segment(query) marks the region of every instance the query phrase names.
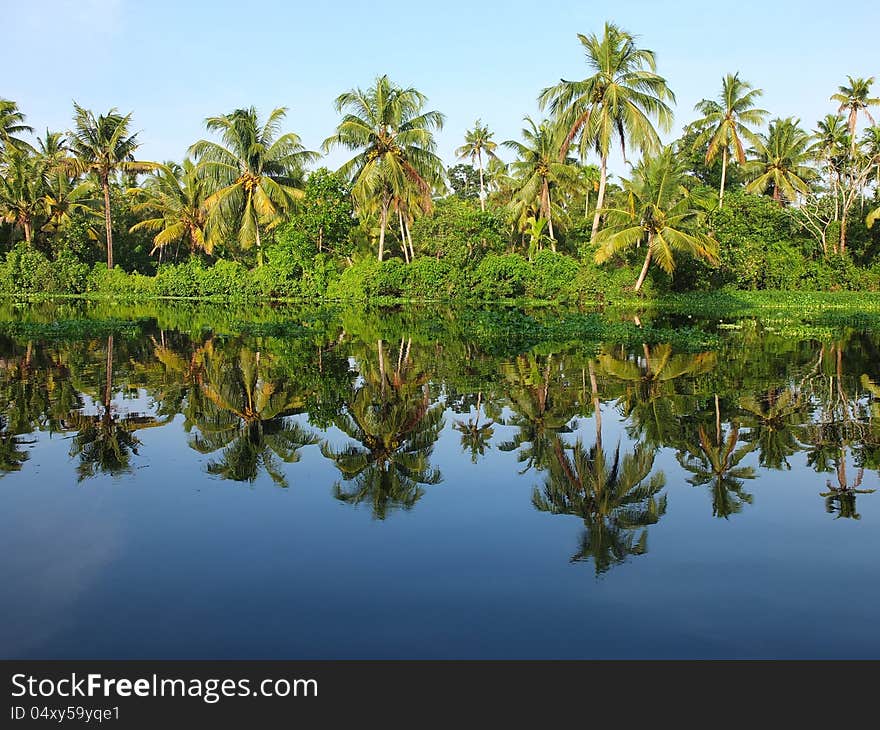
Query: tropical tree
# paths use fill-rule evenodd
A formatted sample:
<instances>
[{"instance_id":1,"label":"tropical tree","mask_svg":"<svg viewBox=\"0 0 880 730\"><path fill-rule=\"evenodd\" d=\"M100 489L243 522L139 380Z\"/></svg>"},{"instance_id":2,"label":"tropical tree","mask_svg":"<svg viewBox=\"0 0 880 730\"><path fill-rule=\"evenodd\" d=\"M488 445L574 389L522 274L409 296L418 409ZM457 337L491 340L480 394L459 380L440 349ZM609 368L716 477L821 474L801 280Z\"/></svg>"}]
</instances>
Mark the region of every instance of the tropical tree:
<instances>
[{"instance_id":1,"label":"tropical tree","mask_svg":"<svg viewBox=\"0 0 880 730\"><path fill-rule=\"evenodd\" d=\"M435 153L434 130L443 129L444 115L437 111L423 111L427 98L415 88L399 88L384 74L368 89L354 89L340 95L335 102L336 111L344 114L334 135L325 140L323 147L326 152L336 145L358 153L337 171L352 182L352 196L359 210L365 214L378 208L379 218L378 260L383 260L389 213L395 200L404 197L408 188L415 188L421 208L427 212L432 208L431 194L434 187L442 182L444 170L443 163Z\"/></svg>"},{"instance_id":2,"label":"tropical tree","mask_svg":"<svg viewBox=\"0 0 880 730\"><path fill-rule=\"evenodd\" d=\"M479 391L475 408L475 417L465 420L456 420L452 427L461 434L461 449L470 453L472 463L476 464L479 456L483 456L490 446L490 442L494 434L495 421L491 420L481 422L482 391Z\"/></svg>"},{"instance_id":3,"label":"tropical tree","mask_svg":"<svg viewBox=\"0 0 880 730\"><path fill-rule=\"evenodd\" d=\"M847 113L847 125L851 142L851 150L854 156L856 149L856 130L859 114L864 114L873 126L874 120L869 111L869 107L880 106L880 98L870 97L870 91L874 81L873 77L865 79L848 76L848 85L840 85L837 92L831 96L831 100L839 103L839 113Z\"/></svg>"},{"instance_id":4,"label":"tropical tree","mask_svg":"<svg viewBox=\"0 0 880 730\"><path fill-rule=\"evenodd\" d=\"M522 129L523 142L512 140L504 141L502 145L514 151L519 156L511 165L514 181L514 192L510 207L521 228L532 211L547 222L549 236L553 250L555 250L555 236L553 224L554 211L551 193L553 187L566 182L573 184L578 180L577 170L570 159L560 157L560 134L547 120L537 124L528 115L524 119L527 126ZM556 214L557 219L563 214L557 205Z\"/></svg>"},{"instance_id":5,"label":"tropical tree","mask_svg":"<svg viewBox=\"0 0 880 730\"><path fill-rule=\"evenodd\" d=\"M456 149L456 155L461 159L470 158L472 164L477 166L479 173L480 195L481 210L485 211L485 193L483 157L484 152L488 160L496 158L495 151L498 145L492 139L493 133L489 131L488 126L484 125L477 119L473 129L466 132L464 145Z\"/></svg>"},{"instance_id":6,"label":"tropical tree","mask_svg":"<svg viewBox=\"0 0 880 730\"><path fill-rule=\"evenodd\" d=\"M687 179L683 162L669 146L655 156L645 155L634 169L630 179L624 181L625 207L604 209L607 225L596 237L598 247L595 256L596 263L603 263L622 251L645 244L646 253L642 269L634 287L635 291L640 290L653 259L668 274L675 270L675 252L685 252L713 263L717 261L718 242L699 227L708 201L686 187Z\"/></svg>"},{"instance_id":7,"label":"tropical tree","mask_svg":"<svg viewBox=\"0 0 880 730\"><path fill-rule=\"evenodd\" d=\"M221 141L199 140L188 150L198 163L205 180L208 236L212 241L205 246L212 246L217 242L236 241L240 249L245 250L255 247L257 264L263 265L263 252L261 230L270 231L282 222L296 200L301 198L305 164L317 158L317 153L305 150L299 137L293 133L280 134L281 127L288 110L285 106L274 109L263 124L254 106L204 120L207 130L219 134Z\"/></svg>"},{"instance_id":8,"label":"tropical tree","mask_svg":"<svg viewBox=\"0 0 880 730\"><path fill-rule=\"evenodd\" d=\"M153 252L170 244L185 241L193 253L200 250L211 255L213 248L213 240L205 234L207 220L206 199L206 179L202 177L200 169L187 158L182 165L170 162L159 167L143 186L131 191L137 201L132 209L135 213L150 216L132 226L130 231L146 230L155 234Z\"/></svg>"},{"instance_id":9,"label":"tropical tree","mask_svg":"<svg viewBox=\"0 0 880 730\"><path fill-rule=\"evenodd\" d=\"M70 177L61 166L48 171L46 186L43 196L44 212L47 219L42 229L56 232L72 222L76 216L81 215L90 218L100 219L101 215L93 206L94 186L90 180L82 180ZM98 239L98 234L89 227L87 235L94 240Z\"/></svg>"},{"instance_id":10,"label":"tropical tree","mask_svg":"<svg viewBox=\"0 0 880 730\"><path fill-rule=\"evenodd\" d=\"M809 165L815 154L812 137L799 126L799 120L790 117L776 119L771 122L767 133L757 135L755 144L751 151L753 158L742 167L750 181L745 189L749 192L763 195L770 188L774 200L780 204L797 201L798 195L806 195L809 191L809 183L816 175L815 169Z\"/></svg>"},{"instance_id":11,"label":"tropical tree","mask_svg":"<svg viewBox=\"0 0 880 730\"><path fill-rule=\"evenodd\" d=\"M604 203L607 179L607 164L610 148L615 137L619 140L624 157L628 144L640 150L654 151L661 145L652 118L664 132L671 128L673 115L669 103L674 101L674 96L663 77L656 74L655 52L637 47L635 36L607 21L601 36L578 34L589 68L595 73L579 81L561 80L559 84L543 90L538 98L541 108L548 108L565 134L560 154L565 155L572 143L577 144L580 160L584 161L588 152L594 149L600 157L600 175L597 206L592 228L592 239L596 236Z\"/></svg>"},{"instance_id":12,"label":"tropical tree","mask_svg":"<svg viewBox=\"0 0 880 730\"><path fill-rule=\"evenodd\" d=\"M834 220L839 220L840 194L840 187L842 172L846 164L850 149L850 140L847 126L842 115L828 114L817 123L817 128L814 133L815 143L815 151L828 170L828 178L829 191L834 199Z\"/></svg>"},{"instance_id":13,"label":"tropical tree","mask_svg":"<svg viewBox=\"0 0 880 730\"><path fill-rule=\"evenodd\" d=\"M113 269L113 238L111 214L110 185L112 177L118 172L134 174L148 172L156 167L153 163L135 160L134 154L139 146L136 133L130 133L131 113L122 116L114 107L105 115L97 115L74 102L74 130L68 133L69 148L73 156L71 164L73 171L79 174L90 173L95 175L102 190L106 239L107 267Z\"/></svg>"},{"instance_id":14,"label":"tropical tree","mask_svg":"<svg viewBox=\"0 0 880 730\"><path fill-rule=\"evenodd\" d=\"M21 152L31 151L32 147L18 136L23 132L32 133L33 128L25 124L26 116L20 111L16 102L0 98L0 152L5 152L11 149L15 149Z\"/></svg>"},{"instance_id":15,"label":"tropical tree","mask_svg":"<svg viewBox=\"0 0 880 730\"><path fill-rule=\"evenodd\" d=\"M755 106L756 100L762 95L763 91L740 79L738 73L726 75L722 82L722 88L717 100L703 99L694 108L704 116L693 124L699 132L695 141L695 147L707 146L705 161L710 165L720 153L722 158L722 168L719 195L719 208L723 207L723 202L728 164L731 152L736 163L743 164L747 161L743 143L744 139L755 145L757 139L751 128L762 124L768 112Z\"/></svg>"},{"instance_id":16,"label":"tropical tree","mask_svg":"<svg viewBox=\"0 0 880 730\"><path fill-rule=\"evenodd\" d=\"M26 242L32 242L35 219L45 210L46 168L40 159L11 147L6 155L6 168L0 176L0 213L5 221L21 228Z\"/></svg>"},{"instance_id":17,"label":"tropical tree","mask_svg":"<svg viewBox=\"0 0 880 730\"><path fill-rule=\"evenodd\" d=\"M666 513L666 496L659 494L666 482L662 471L651 475L655 456L652 449L641 444L621 458L619 444L610 459L598 444L586 450L580 440L568 450L557 437L549 467L549 473L542 490L534 489L532 503L536 509L553 514L574 515L583 519L585 528L580 551L571 560L576 561L592 559L597 576L634 555L647 553L647 527L656 523Z\"/></svg>"}]
</instances>

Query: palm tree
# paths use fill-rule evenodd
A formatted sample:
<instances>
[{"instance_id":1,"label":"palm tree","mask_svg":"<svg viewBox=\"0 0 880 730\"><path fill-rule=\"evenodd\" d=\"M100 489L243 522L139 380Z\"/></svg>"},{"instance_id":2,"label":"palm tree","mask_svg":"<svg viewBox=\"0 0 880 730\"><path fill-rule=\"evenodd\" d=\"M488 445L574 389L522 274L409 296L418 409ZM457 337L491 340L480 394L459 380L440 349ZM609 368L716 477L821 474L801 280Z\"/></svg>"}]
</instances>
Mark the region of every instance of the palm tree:
<instances>
[{"instance_id":1,"label":"palm tree","mask_svg":"<svg viewBox=\"0 0 880 730\"><path fill-rule=\"evenodd\" d=\"M670 146L665 148L656 156L645 156L634 169L630 180L623 182L628 199L626 207L605 209L608 226L596 236L598 247L595 256L596 263L603 263L622 251L646 243L646 254L642 269L634 288L636 292L640 290L653 259L668 274L675 269L675 252L686 252L713 263L717 261L718 242L698 228L707 202L685 187L686 177L684 164Z\"/></svg>"},{"instance_id":2,"label":"palm tree","mask_svg":"<svg viewBox=\"0 0 880 730\"><path fill-rule=\"evenodd\" d=\"M815 150L821 160L825 162L828 168L829 182L829 192L834 196L834 220L838 220L840 204L840 187L842 171L847 161L850 146L848 129L842 116L832 114L828 114L817 123L817 129L814 133L816 144Z\"/></svg>"},{"instance_id":3,"label":"palm tree","mask_svg":"<svg viewBox=\"0 0 880 730\"><path fill-rule=\"evenodd\" d=\"M234 239L243 251L255 246L258 266L263 264L261 228L269 231L278 225L296 200L303 197L303 176L305 164L317 158L317 153L305 150L298 136L293 133L280 134L280 128L288 110L284 107L274 109L263 125L254 106L205 119L207 131L219 133L222 143L202 139L192 145L189 151L198 163L206 181L209 236L213 242Z\"/></svg>"},{"instance_id":4,"label":"palm tree","mask_svg":"<svg viewBox=\"0 0 880 730\"><path fill-rule=\"evenodd\" d=\"M15 149L21 152L31 151L32 147L26 142L17 136L23 132L32 133L33 128L25 124L26 116L19 110L16 102L0 98L0 152L5 152L11 149Z\"/></svg>"},{"instance_id":5,"label":"palm tree","mask_svg":"<svg viewBox=\"0 0 880 730\"><path fill-rule=\"evenodd\" d=\"M93 173L97 178L103 194L108 270L113 268L113 239L111 213L110 184L112 176L119 172L136 174L150 171L155 167L154 163L135 160L134 154L139 146L136 133L130 134L131 113L121 116L114 107L105 115L97 115L74 102L75 115L74 120L75 130L68 133L70 151L73 155L72 168L78 174Z\"/></svg>"},{"instance_id":6,"label":"palm tree","mask_svg":"<svg viewBox=\"0 0 880 730\"><path fill-rule=\"evenodd\" d=\"M524 119L527 125L522 130L523 142L512 140L502 142L504 146L516 152L518 159L511 164L515 190L510 206L521 226L532 210L547 222L552 247L555 252L555 236L553 224L554 211L551 195L552 188L564 182L575 183L579 174L569 158L560 158L560 139L557 131L548 121L542 121L539 126L527 115ZM557 218L562 214L557 205Z\"/></svg>"},{"instance_id":7,"label":"palm tree","mask_svg":"<svg viewBox=\"0 0 880 730\"><path fill-rule=\"evenodd\" d=\"M756 139L750 127L761 125L769 112L755 107L755 102L764 92L760 89L755 89L747 82L740 79L738 73L726 75L722 82L722 89L717 100L702 99L694 108L704 116L693 124L700 132L695 141L695 148L708 144L705 163L711 164L720 152L722 156L722 168L719 198L719 208L723 207L723 201L728 163L731 151L735 160L741 165L747 161L742 139L755 143Z\"/></svg>"},{"instance_id":8,"label":"palm tree","mask_svg":"<svg viewBox=\"0 0 880 730\"><path fill-rule=\"evenodd\" d=\"M0 214L5 221L21 228L28 245L32 242L35 218L45 210L45 194L47 181L45 166L40 159L11 147L6 155L6 168L0 176Z\"/></svg>"},{"instance_id":9,"label":"palm tree","mask_svg":"<svg viewBox=\"0 0 880 730\"><path fill-rule=\"evenodd\" d=\"M556 438L548 475L543 490L535 489L531 500L536 509L553 514L574 515L583 518L585 529L580 552L571 559L576 562L592 558L597 576L611 567L623 563L632 555L641 555L647 553L647 527L656 523L666 513L666 495L659 495L666 482L662 472L651 475L654 461L654 450L641 444L621 459L619 444L611 460L598 444L586 451L579 439L568 454L560 439Z\"/></svg>"},{"instance_id":10,"label":"palm tree","mask_svg":"<svg viewBox=\"0 0 880 730\"><path fill-rule=\"evenodd\" d=\"M444 165L435 152L434 130L443 129L444 115L437 111L422 111L427 98L415 88L399 88L385 75L377 78L373 87L366 90L356 89L341 94L335 101L336 111L344 114L335 134L325 140L323 147L326 152L335 145L358 153L338 170L339 174L352 181L352 195L357 206L364 212L375 206L379 213L379 233L378 260L384 259L384 244L389 212L395 199L404 197L408 188L415 187L423 210L430 211L432 188L443 180Z\"/></svg>"},{"instance_id":11,"label":"palm tree","mask_svg":"<svg viewBox=\"0 0 880 730\"><path fill-rule=\"evenodd\" d=\"M851 152L855 156L856 146L856 130L859 113L864 114L873 126L874 120L869 111L869 107L880 106L880 98L869 97L870 90L874 80L873 76L867 79L848 76L849 85L840 85L838 93L831 96L831 100L839 103L839 113L847 112L847 124L851 141Z\"/></svg>"},{"instance_id":12,"label":"palm tree","mask_svg":"<svg viewBox=\"0 0 880 730\"><path fill-rule=\"evenodd\" d=\"M50 170L45 191L43 196L44 210L47 220L42 228L56 232L73 221L73 215L82 214L96 218L100 218L100 214L92 207L95 202L92 198L94 187L90 180L80 181L73 179L60 167L56 167L54 171ZM97 234L89 227L88 232L89 237L93 240L97 240Z\"/></svg>"},{"instance_id":13,"label":"palm tree","mask_svg":"<svg viewBox=\"0 0 880 730\"><path fill-rule=\"evenodd\" d=\"M473 129L466 132L464 145L456 149L455 153L461 159L470 158L472 163L478 167L480 183L480 196L481 210L485 211L485 194L483 160L481 155L486 154L487 160L496 158L495 152L497 145L492 139L493 133L477 119Z\"/></svg>"},{"instance_id":14,"label":"palm tree","mask_svg":"<svg viewBox=\"0 0 880 730\"><path fill-rule=\"evenodd\" d=\"M181 166L175 163L167 163L158 168L152 177L148 179L145 185L132 191L138 202L132 207L133 212L150 216L131 227L130 231L144 230L155 232L153 252L170 244L185 241L193 254L200 250L211 255L213 248L213 240L205 234L207 220L206 199L206 180L201 176L199 168L186 158Z\"/></svg>"},{"instance_id":15,"label":"palm tree","mask_svg":"<svg viewBox=\"0 0 880 730\"><path fill-rule=\"evenodd\" d=\"M809 190L809 181L816 176L815 169L808 164L814 158L814 150L811 136L799 127L799 120L789 117L775 119L770 124L767 134L758 134L751 153L754 159L749 160L742 168L751 181L746 188L748 192L762 194L772 188L772 198L781 205L784 201L795 202L799 194L806 194Z\"/></svg>"},{"instance_id":16,"label":"palm tree","mask_svg":"<svg viewBox=\"0 0 880 730\"><path fill-rule=\"evenodd\" d=\"M606 189L608 156L613 138L618 137L625 159L627 143L641 150L654 151L660 144L659 136L651 120L655 118L663 132L671 128L673 114L668 102L674 102L674 96L663 77L656 74L656 60L653 51L637 47L635 36L606 21L602 36L578 34L588 65L595 73L580 81L561 80L559 84L542 91L539 97L540 108L548 107L565 134L561 154L566 154L570 144L577 142L580 157L583 162L591 148L600 155L600 176L597 206L593 222L591 239L597 235Z\"/></svg>"},{"instance_id":17,"label":"palm tree","mask_svg":"<svg viewBox=\"0 0 880 730\"><path fill-rule=\"evenodd\" d=\"M481 415L482 391L479 391L475 408L475 418L468 418L467 421L457 420L452 427L461 434L461 447L463 451L470 451L472 464L476 464L479 456L483 456L494 434L495 421L480 422Z\"/></svg>"}]
</instances>

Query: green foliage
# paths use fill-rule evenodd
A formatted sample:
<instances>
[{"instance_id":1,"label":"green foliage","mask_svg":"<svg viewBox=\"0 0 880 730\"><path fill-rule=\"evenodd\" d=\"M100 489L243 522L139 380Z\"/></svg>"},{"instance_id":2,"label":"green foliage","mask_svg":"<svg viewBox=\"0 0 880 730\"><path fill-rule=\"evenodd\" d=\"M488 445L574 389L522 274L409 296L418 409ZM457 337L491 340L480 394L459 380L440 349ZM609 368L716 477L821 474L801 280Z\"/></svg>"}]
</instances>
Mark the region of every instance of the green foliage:
<instances>
[{"instance_id":1,"label":"green foliage","mask_svg":"<svg viewBox=\"0 0 880 730\"><path fill-rule=\"evenodd\" d=\"M480 184L479 171L469 164L458 164L447 169L447 175L455 197L461 200L479 200L480 190Z\"/></svg>"},{"instance_id":2,"label":"green foliage","mask_svg":"<svg viewBox=\"0 0 880 730\"><path fill-rule=\"evenodd\" d=\"M576 261L567 256L546 249L537 253L533 260L530 274L526 288L526 293L529 298L551 300L570 300L576 296L577 279L579 271L579 267Z\"/></svg>"},{"instance_id":3,"label":"green foliage","mask_svg":"<svg viewBox=\"0 0 880 730\"><path fill-rule=\"evenodd\" d=\"M501 211L494 209L483 211L474 203L452 197L439 201L432 215L418 218L412 226L413 243L416 250L446 261L454 266L461 267L478 260L487 253L502 253L508 242L507 224Z\"/></svg>"},{"instance_id":4,"label":"green foliage","mask_svg":"<svg viewBox=\"0 0 880 730\"><path fill-rule=\"evenodd\" d=\"M528 261L519 254L490 254L485 257L473 272L471 293L477 298L492 300L521 298L526 294L526 286L531 274L531 268Z\"/></svg>"}]
</instances>

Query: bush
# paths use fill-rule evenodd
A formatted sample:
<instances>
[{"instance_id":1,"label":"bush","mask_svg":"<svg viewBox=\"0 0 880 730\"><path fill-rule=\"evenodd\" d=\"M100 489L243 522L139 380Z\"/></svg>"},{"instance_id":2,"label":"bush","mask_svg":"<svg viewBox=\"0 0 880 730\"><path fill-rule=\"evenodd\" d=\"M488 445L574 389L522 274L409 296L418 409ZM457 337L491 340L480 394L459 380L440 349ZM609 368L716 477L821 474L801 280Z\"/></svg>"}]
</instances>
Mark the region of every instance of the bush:
<instances>
[{"instance_id":1,"label":"bush","mask_svg":"<svg viewBox=\"0 0 880 730\"><path fill-rule=\"evenodd\" d=\"M412 227L413 244L416 250L445 261L453 266L460 267L478 262L486 253L503 253L509 240L508 229L503 214L496 209L480 210L478 203L453 197L438 202L433 213L415 220Z\"/></svg>"},{"instance_id":2,"label":"bush","mask_svg":"<svg viewBox=\"0 0 880 730\"><path fill-rule=\"evenodd\" d=\"M461 279L462 270L454 267L447 261L428 257L418 257L407 268L407 296L419 299L442 299L454 297L462 288Z\"/></svg>"},{"instance_id":3,"label":"bush","mask_svg":"<svg viewBox=\"0 0 880 730\"><path fill-rule=\"evenodd\" d=\"M526 291L527 296L538 299L559 300L566 301L576 296L579 267L576 261L570 257L546 249L539 252L533 259L531 276L527 284Z\"/></svg>"},{"instance_id":4,"label":"bush","mask_svg":"<svg viewBox=\"0 0 880 730\"><path fill-rule=\"evenodd\" d=\"M526 284L531 275L531 268L528 262L519 254L489 254L480 263L475 270L471 272L471 292L477 298L492 300L518 298L523 297L526 293Z\"/></svg>"}]
</instances>

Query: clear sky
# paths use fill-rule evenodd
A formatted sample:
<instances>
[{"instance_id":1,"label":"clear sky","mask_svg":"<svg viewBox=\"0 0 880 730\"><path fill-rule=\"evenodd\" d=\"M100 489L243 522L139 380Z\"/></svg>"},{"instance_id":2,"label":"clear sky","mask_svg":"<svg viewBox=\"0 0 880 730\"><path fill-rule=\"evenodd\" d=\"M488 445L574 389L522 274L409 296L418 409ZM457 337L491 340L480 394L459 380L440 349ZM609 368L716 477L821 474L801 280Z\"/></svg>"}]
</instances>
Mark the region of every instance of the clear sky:
<instances>
[{"instance_id":1,"label":"clear sky","mask_svg":"<svg viewBox=\"0 0 880 730\"><path fill-rule=\"evenodd\" d=\"M676 129L693 118L692 107L700 98L716 95L723 74L734 71L766 91L762 104L774 115L800 117L808 128L834 107L828 98L847 74L880 77L878 46L880 3L864 0L846 3L736 0L732 2L632 0L604 4L586 0L397 2L318 1L192 2L185 0L3 0L4 69L0 95L17 101L36 130L70 128L72 99L99 112L114 106L134 113L134 128L140 131L141 159L180 159L190 143L204 135L203 118L253 104L263 113L276 106L290 106L287 129L299 133L307 147L316 150L338 122L332 100L345 89L368 85L376 75L387 73L398 84L415 86L429 96L429 106L447 114L447 123L439 138L439 152L449 164L465 130L478 117L490 125L499 141L518 135L524 113L537 114L537 92L561 78L582 78L586 73L576 33L598 32L607 18L639 36L641 45L657 52L658 68L677 96ZM328 158L331 168L344 161L339 151Z\"/></svg>"}]
</instances>

